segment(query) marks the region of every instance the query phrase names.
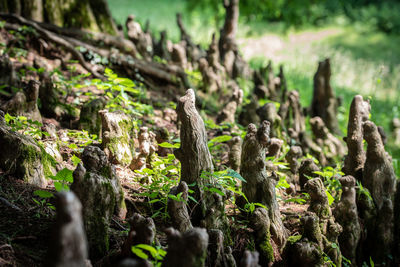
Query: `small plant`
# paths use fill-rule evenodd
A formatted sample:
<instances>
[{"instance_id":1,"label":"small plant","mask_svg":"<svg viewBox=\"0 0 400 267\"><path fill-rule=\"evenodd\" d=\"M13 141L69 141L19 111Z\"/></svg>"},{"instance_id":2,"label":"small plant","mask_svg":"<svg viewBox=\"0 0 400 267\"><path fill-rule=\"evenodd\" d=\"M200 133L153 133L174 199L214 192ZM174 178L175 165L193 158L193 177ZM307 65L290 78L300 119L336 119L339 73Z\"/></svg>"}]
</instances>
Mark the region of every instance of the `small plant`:
<instances>
[{"instance_id":1,"label":"small plant","mask_svg":"<svg viewBox=\"0 0 400 267\"><path fill-rule=\"evenodd\" d=\"M33 121L24 116L13 116L7 113L4 118L5 118L6 123L10 126L13 131L20 132L24 134L29 135L33 138L37 140L41 139L43 135L47 136L51 136L46 132L41 130L42 125L41 123L37 121Z\"/></svg>"},{"instance_id":2,"label":"small plant","mask_svg":"<svg viewBox=\"0 0 400 267\"><path fill-rule=\"evenodd\" d=\"M54 181L54 185L57 192L65 191L69 191L70 189L69 185L73 182L73 171L66 168L65 168L61 170L54 176L52 175L48 177ZM49 202L49 199L54 197L54 194L51 192L43 190L36 190L35 192L34 190L34 195L39 197L43 199L39 201L33 198L34 202L41 206L47 206L52 209L55 210L55 209L54 205Z\"/></svg>"},{"instance_id":3,"label":"small plant","mask_svg":"<svg viewBox=\"0 0 400 267\"><path fill-rule=\"evenodd\" d=\"M131 249L132 253L136 255L138 257L142 259L146 260L149 258L148 253L151 255L153 266L158 267L160 267L165 256L167 252L165 250L158 246L154 247L146 244L137 244L139 245L132 246Z\"/></svg>"},{"instance_id":4,"label":"small plant","mask_svg":"<svg viewBox=\"0 0 400 267\"><path fill-rule=\"evenodd\" d=\"M126 113L141 117L142 115L147 114L151 114L153 110L152 106L140 103L141 102L134 99L139 100L145 96L143 90L139 90L136 85L133 81L127 78L121 78L110 69L106 67L105 71L105 75L108 81L104 82L99 79L92 79L88 85L94 85L100 90L104 90L105 94L108 99L106 107L108 109L111 111L121 110Z\"/></svg>"},{"instance_id":5,"label":"small plant","mask_svg":"<svg viewBox=\"0 0 400 267\"><path fill-rule=\"evenodd\" d=\"M178 201L184 201L180 194L176 196L169 193L171 188L178 185L180 174L180 163L177 163L175 156L173 154L169 154L165 157L161 157L154 155L150 163L152 169L146 168L140 171L136 170L135 172L148 178L146 182L141 184L144 190L143 192L137 193L137 197L143 197L148 198L148 202L151 208L152 218L160 217L165 220L170 217L167 211L168 198ZM188 197L193 199L191 196Z\"/></svg>"}]
</instances>

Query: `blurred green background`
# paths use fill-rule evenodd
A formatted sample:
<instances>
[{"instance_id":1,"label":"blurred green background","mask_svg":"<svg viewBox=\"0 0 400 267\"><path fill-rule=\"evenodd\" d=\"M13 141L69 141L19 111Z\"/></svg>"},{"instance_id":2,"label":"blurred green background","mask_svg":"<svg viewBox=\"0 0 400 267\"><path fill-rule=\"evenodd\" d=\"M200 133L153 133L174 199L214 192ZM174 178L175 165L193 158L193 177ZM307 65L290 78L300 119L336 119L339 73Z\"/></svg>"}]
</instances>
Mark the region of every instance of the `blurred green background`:
<instances>
[{"instance_id":1,"label":"blurred green background","mask_svg":"<svg viewBox=\"0 0 400 267\"><path fill-rule=\"evenodd\" d=\"M266 64L271 59L277 72L279 64L283 64L290 89L299 89L302 102L306 107L311 103L313 76L316 70L318 61L330 56L332 65L332 84L337 95L343 97L343 105L340 110L339 118L342 130L346 131L349 106L354 95L359 94L370 99L372 106L372 120L389 132L392 118L399 117L400 63L400 5L399 1L345 0L241 0L240 5L240 14L238 39L243 55L254 68ZM179 32L174 15L178 12L183 13L183 21L194 40L206 47L210 41L211 35L222 26L224 14L222 1L214 0L108 0L114 19L122 25L129 14L135 14L138 21L143 25L149 19L150 28L157 38L160 30L167 30L169 38L176 42L179 40ZM400 153L394 150L395 158L400 157Z\"/></svg>"}]
</instances>

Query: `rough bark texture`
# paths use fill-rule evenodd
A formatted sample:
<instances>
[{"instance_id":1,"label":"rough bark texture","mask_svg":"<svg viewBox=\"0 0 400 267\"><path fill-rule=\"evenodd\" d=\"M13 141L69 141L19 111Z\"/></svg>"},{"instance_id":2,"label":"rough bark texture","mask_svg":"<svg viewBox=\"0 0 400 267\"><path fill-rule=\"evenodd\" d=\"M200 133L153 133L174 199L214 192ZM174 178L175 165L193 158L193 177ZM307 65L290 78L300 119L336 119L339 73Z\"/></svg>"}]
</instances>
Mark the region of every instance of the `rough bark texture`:
<instances>
[{"instance_id":1,"label":"rough bark texture","mask_svg":"<svg viewBox=\"0 0 400 267\"><path fill-rule=\"evenodd\" d=\"M323 261L324 263L323 253L322 236L321 231L319 225L319 219L314 213L310 213L300 219L303 227L303 232L301 236L294 236L289 238L286 246L283 252L283 258L285 262L286 266L297 266L301 267L316 266L324 266Z\"/></svg>"},{"instance_id":2,"label":"rough bark texture","mask_svg":"<svg viewBox=\"0 0 400 267\"><path fill-rule=\"evenodd\" d=\"M190 218L186 204L188 200L188 187L185 181L181 181L178 186L171 189L170 194L177 196L179 193L183 193L181 195L182 200L178 201L170 198L168 200L168 212L171 217L172 222L172 226L176 229L181 232L185 232L193 227L191 223Z\"/></svg>"},{"instance_id":3,"label":"rough bark texture","mask_svg":"<svg viewBox=\"0 0 400 267\"><path fill-rule=\"evenodd\" d=\"M394 216L393 205L394 196L396 188L396 176L393 169L392 160L388 153L385 151L383 143L377 127L374 123L370 121L363 122L363 129L364 137L368 145L367 147L366 160L364 166L362 184L369 190L374 201L377 213L375 228L373 233L368 234L368 238L380 244L379 248L375 248L371 247L371 253L374 260L379 263L386 262L387 260L387 252L391 250L393 245L394 232L393 217Z\"/></svg>"},{"instance_id":4,"label":"rough bark texture","mask_svg":"<svg viewBox=\"0 0 400 267\"><path fill-rule=\"evenodd\" d=\"M218 49L218 45L215 36L215 32L212 36L212 38L211 42L207 51L207 56L206 56L209 66L213 68L214 72L219 75L223 75L221 74L225 73L225 69L220 63L220 52Z\"/></svg>"},{"instance_id":5,"label":"rough bark texture","mask_svg":"<svg viewBox=\"0 0 400 267\"><path fill-rule=\"evenodd\" d=\"M127 238L123 245L121 253L123 257L133 256L131 249L132 246L140 244L152 245L155 238L156 230L154 222L152 218L146 218L138 213L134 213L132 217L128 221L130 225L130 230Z\"/></svg>"},{"instance_id":6,"label":"rough bark texture","mask_svg":"<svg viewBox=\"0 0 400 267\"><path fill-rule=\"evenodd\" d=\"M133 140L131 137L133 127L131 118L125 114L121 112L108 112L107 110L103 110L99 112L102 122L102 146L104 150L110 161L124 165L130 164L133 158L132 153L133 144Z\"/></svg>"},{"instance_id":7,"label":"rough bark texture","mask_svg":"<svg viewBox=\"0 0 400 267\"><path fill-rule=\"evenodd\" d=\"M229 167L237 172L241 171L240 170L240 166L242 147L242 140L240 136L236 136L227 142L230 148L228 158L229 156Z\"/></svg>"},{"instance_id":8,"label":"rough bark texture","mask_svg":"<svg viewBox=\"0 0 400 267\"><path fill-rule=\"evenodd\" d=\"M370 105L368 101L364 101L361 95L356 95L353 100L350 107L349 120L348 125L347 136L346 141L348 149L348 153L346 157L344 162L343 171L346 175L350 175L354 177L361 182L363 169L366 157L365 152L363 148L363 134L362 123L368 119L370 110Z\"/></svg>"},{"instance_id":9,"label":"rough bark texture","mask_svg":"<svg viewBox=\"0 0 400 267\"><path fill-rule=\"evenodd\" d=\"M224 236L222 231L217 229L208 230L209 240L207 259L206 264L207 266L224 267L235 267L236 263L232 255L232 252L230 248L224 249Z\"/></svg>"},{"instance_id":10,"label":"rough bark texture","mask_svg":"<svg viewBox=\"0 0 400 267\"><path fill-rule=\"evenodd\" d=\"M138 51L142 56L144 58L147 60L151 60L153 46L152 41L151 35L150 34L143 31L142 30L140 25L137 21L133 20L136 18L135 17L134 15L130 15L127 19L125 24L127 29L128 38L134 43Z\"/></svg>"},{"instance_id":11,"label":"rough bark texture","mask_svg":"<svg viewBox=\"0 0 400 267\"><path fill-rule=\"evenodd\" d=\"M270 229L270 220L267 211L263 208L257 207L253 213L251 219L251 227L254 231L256 249L260 254L260 259L259 263L263 266L266 266L270 264L274 261L274 253L273 248L271 242L272 242L271 238Z\"/></svg>"},{"instance_id":12,"label":"rough bark texture","mask_svg":"<svg viewBox=\"0 0 400 267\"><path fill-rule=\"evenodd\" d=\"M323 61L319 62L317 71L314 77L314 85L313 98L311 106L311 117L316 117L317 116L321 118L327 127L330 131L336 133L340 133L339 127L337 119L337 114L338 102L330 85L330 81L331 73L330 62L328 58Z\"/></svg>"},{"instance_id":13,"label":"rough bark texture","mask_svg":"<svg viewBox=\"0 0 400 267\"><path fill-rule=\"evenodd\" d=\"M115 171L115 167L109 163L107 157L104 152L97 147L92 146L88 146L84 149L82 157L83 165L79 163L73 174L74 178L74 182L71 186L71 190L78 196L84 208L83 213L84 222L90 248L90 257L97 257L105 254L109 247L109 238L108 229L112 215L115 213L124 218L126 214L126 209L123 192L118 178Z\"/></svg>"},{"instance_id":14,"label":"rough bark texture","mask_svg":"<svg viewBox=\"0 0 400 267\"><path fill-rule=\"evenodd\" d=\"M275 186L276 182L273 177L268 177L265 166L265 154L270 140L269 136L270 130L270 125L268 121L263 121L263 122L258 130L254 124L249 124L247 133L242 145L241 168L240 173L247 182L243 184L243 191L249 202L256 202L264 204L268 207L268 213L271 223L271 234L278 245L282 246L285 242L287 234L280 217L279 207L275 195Z\"/></svg>"},{"instance_id":15,"label":"rough bark texture","mask_svg":"<svg viewBox=\"0 0 400 267\"><path fill-rule=\"evenodd\" d=\"M340 201L336 207L333 212L336 220L343 228L343 232L339 235L339 244L343 255L353 263L353 267L357 265L356 258L356 251L360 240L361 232L361 226L359 222L358 215L356 200L356 192L355 188L356 182L355 178L351 176L346 176L339 178L339 180L342 186L342 193Z\"/></svg>"},{"instance_id":16,"label":"rough bark texture","mask_svg":"<svg viewBox=\"0 0 400 267\"><path fill-rule=\"evenodd\" d=\"M41 187L46 187L47 183L45 176L49 175L53 175L52 159L50 157L30 136L25 135L12 131L11 128L6 125L4 118L4 113L0 110L0 146L2 150L0 154L0 166L5 172L25 181L26 182Z\"/></svg>"},{"instance_id":17,"label":"rough bark texture","mask_svg":"<svg viewBox=\"0 0 400 267\"><path fill-rule=\"evenodd\" d=\"M138 140L139 142L139 151L138 155L134 158L129 167L133 170L141 170L145 168L147 163L150 163L150 158L153 153L157 150L157 146L155 140L155 134L152 132L148 130L148 128L144 126L140 128Z\"/></svg>"},{"instance_id":18,"label":"rough bark texture","mask_svg":"<svg viewBox=\"0 0 400 267\"><path fill-rule=\"evenodd\" d=\"M202 188L205 183L213 183L213 181L205 181L200 177L203 171L212 172L213 170L212 158L207 143L207 134L205 128L204 123L195 106L195 95L193 90L189 89L184 96L181 97L178 102L177 109L178 118L181 123L180 135L181 143L181 147L174 152L176 156L181 162L181 180L189 184L196 182L194 198L201 202L201 208L197 207L193 213L194 225L198 224L201 220L205 218L207 208L206 197Z\"/></svg>"},{"instance_id":19,"label":"rough bark texture","mask_svg":"<svg viewBox=\"0 0 400 267\"><path fill-rule=\"evenodd\" d=\"M338 242L338 237L342 231L342 227L337 223L336 223L331 210L325 188L320 178L313 178L308 181L305 185L305 190L309 193L311 201L309 206L308 211L315 213L319 219L319 223L318 226L322 235L322 244L321 248L330 258L335 264L340 266L342 258L341 257L341 253L339 247L337 246Z\"/></svg>"},{"instance_id":20,"label":"rough bark texture","mask_svg":"<svg viewBox=\"0 0 400 267\"><path fill-rule=\"evenodd\" d=\"M37 102L39 95L39 89L40 83L34 80L30 80L28 84L25 86L23 91L20 91L15 94L12 99L5 103L1 108L4 112L9 113L16 116L24 116L33 121L37 121L41 123L42 119L40 112L38 108Z\"/></svg>"},{"instance_id":21,"label":"rough bark texture","mask_svg":"<svg viewBox=\"0 0 400 267\"><path fill-rule=\"evenodd\" d=\"M61 192L56 194L56 204L57 214L56 223L52 237L52 242L49 248L48 257L45 266L68 267L82 267L87 266L88 250L86 237L82 217L82 206L78 198L71 192Z\"/></svg>"},{"instance_id":22,"label":"rough bark texture","mask_svg":"<svg viewBox=\"0 0 400 267\"><path fill-rule=\"evenodd\" d=\"M201 267L205 266L205 261L207 252L208 240L208 235L206 230L201 228L193 228L186 232L182 233L172 228L168 228L166 231L168 245L167 254L164 259L163 266L170 267L182 266Z\"/></svg>"}]
</instances>

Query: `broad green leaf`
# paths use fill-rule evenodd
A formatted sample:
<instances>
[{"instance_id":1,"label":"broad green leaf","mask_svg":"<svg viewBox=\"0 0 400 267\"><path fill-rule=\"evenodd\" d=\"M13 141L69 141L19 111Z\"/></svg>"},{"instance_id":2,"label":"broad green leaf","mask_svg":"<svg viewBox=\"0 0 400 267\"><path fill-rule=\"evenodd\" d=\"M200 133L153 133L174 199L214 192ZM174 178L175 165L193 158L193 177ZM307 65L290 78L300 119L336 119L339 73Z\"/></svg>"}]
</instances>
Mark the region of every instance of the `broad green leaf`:
<instances>
[{"instance_id":1,"label":"broad green leaf","mask_svg":"<svg viewBox=\"0 0 400 267\"><path fill-rule=\"evenodd\" d=\"M212 188L208 188L208 191L219 194L219 195L224 196L226 195L220 190L214 187L210 187Z\"/></svg>"},{"instance_id":2,"label":"broad green leaf","mask_svg":"<svg viewBox=\"0 0 400 267\"><path fill-rule=\"evenodd\" d=\"M329 192L327 189L326 191L325 191L328 198L329 207L334 201L335 200Z\"/></svg>"},{"instance_id":3,"label":"broad green leaf","mask_svg":"<svg viewBox=\"0 0 400 267\"><path fill-rule=\"evenodd\" d=\"M216 143L220 143L228 141L233 138L231 137L233 136L225 135L220 135L222 136L218 136L212 139L208 142L208 145L209 147Z\"/></svg>"},{"instance_id":4,"label":"broad green leaf","mask_svg":"<svg viewBox=\"0 0 400 267\"><path fill-rule=\"evenodd\" d=\"M180 143L171 144L167 142L164 142L158 145L161 147L166 148L180 148Z\"/></svg>"},{"instance_id":5,"label":"broad green leaf","mask_svg":"<svg viewBox=\"0 0 400 267\"><path fill-rule=\"evenodd\" d=\"M131 249L132 253L133 253L137 256L142 259L148 259L148 255L143 252L143 250L134 246L133 245Z\"/></svg>"},{"instance_id":6,"label":"broad green leaf","mask_svg":"<svg viewBox=\"0 0 400 267\"><path fill-rule=\"evenodd\" d=\"M54 196L54 194L50 192L42 190L36 190L35 192L34 190L34 195L38 196L42 198L50 198Z\"/></svg>"},{"instance_id":7,"label":"broad green leaf","mask_svg":"<svg viewBox=\"0 0 400 267\"><path fill-rule=\"evenodd\" d=\"M77 166L81 161L82 160L75 155L74 154L71 158L71 162L72 161L74 166Z\"/></svg>"}]
</instances>

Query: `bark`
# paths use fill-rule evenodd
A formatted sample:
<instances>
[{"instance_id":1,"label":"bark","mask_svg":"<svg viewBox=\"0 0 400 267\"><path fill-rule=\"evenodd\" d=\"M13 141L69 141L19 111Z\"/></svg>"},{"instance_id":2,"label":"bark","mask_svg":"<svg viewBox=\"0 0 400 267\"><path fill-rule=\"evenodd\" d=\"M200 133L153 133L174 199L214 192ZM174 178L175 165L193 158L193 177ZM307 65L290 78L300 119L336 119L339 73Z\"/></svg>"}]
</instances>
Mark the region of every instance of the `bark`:
<instances>
[{"instance_id":1,"label":"bark","mask_svg":"<svg viewBox=\"0 0 400 267\"><path fill-rule=\"evenodd\" d=\"M57 217L51 244L49 247L48 256L46 260L45 266L55 266L59 267L76 266L87 266L88 252L87 242L82 217L82 206L78 198L71 192L59 192L56 196L56 201Z\"/></svg>"},{"instance_id":2,"label":"bark","mask_svg":"<svg viewBox=\"0 0 400 267\"><path fill-rule=\"evenodd\" d=\"M179 66L183 69L187 69L188 67L188 61L185 48L183 45L178 43L179 44L174 44L173 47L171 55L172 62L173 62Z\"/></svg>"},{"instance_id":3,"label":"bark","mask_svg":"<svg viewBox=\"0 0 400 267\"><path fill-rule=\"evenodd\" d=\"M4 114L0 109L0 145L2 152L0 155L0 168L7 173L30 184L40 187L46 187L47 181L44 175L53 175L54 169L49 155L29 136L12 131L12 129L6 125L4 118Z\"/></svg>"},{"instance_id":4,"label":"bark","mask_svg":"<svg viewBox=\"0 0 400 267\"><path fill-rule=\"evenodd\" d=\"M11 86L17 87L19 83L17 74L14 67L12 62L11 62L7 53L4 53L4 54L0 56L0 84L5 85L9 86L7 87L13 87Z\"/></svg>"},{"instance_id":5,"label":"bark","mask_svg":"<svg viewBox=\"0 0 400 267\"><path fill-rule=\"evenodd\" d=\"M122 112L109 112L106 110L102 110L99 112L102 122L102 146L105 153L108 157L110 161L124 165L128 165L131 164L133 158L132 154L133 144L133 137L131 137L133 128L132 122L131 118Z\"/></svg>"},{"instance_id":6,"label":"bark","mask_svg":"<svg viewBox=\"0 0 400 267\"><path fill-rule=\"evenodd\" d=\"M205 266L205 260L207 251L208 239L208 235L206 230L201 228L193 228L185 233L181 233L173 228L166 229L168 246L167 253L165 257L163 262L163 266L170 267L182 266L201 267Z\"/></svg>"},{"instance_id":7,"label":"bark","mask_svg":"<svg viewBox=\"0 0 400 267\"><path fill-rule=\"evenodd\" d=\"M269 97L269 93L268 89L265 84L264 78L262 76L260 72L260 70L255 70L253 73L253 78L255 89L254 87L254 92L256 96L260 99L264 99Z\"/></svg>"},{"instance_id":8,"label":"bark","mask_svg":"<svg viewBox=\"0 0 400 267\"><path fill-rule=\"evenodd\" d=\"M392 137L396 146L399 146L400 144L400 119L398 118L394 118L391 123L391 127Z\"/></svg>"},{"instance_id":9,"label":"bark","mask_svg":"<svg viewBox=\"0 0 400 267\"><path fill-rule=\"evenodd\" d=\"M140 128L138 140L139 142L139 152L137 156L133 159L129 167L133 170L142 170L147 167L147 163L150 163L150 158L154 153L157 149L157 146L155 140L155 135L153 132L149 131L147 127L144 126Z\"/></svg>"},{"instance_id":10,"label":"bark","mask_svg":"<svg viewBox=\"0 0 400 267\"><path fill-rule=\"evenodd\" d=\"M395 255L394 262L395 264L399 265L400 263L400 182L397 181L396 192L394 202L394 242L393 255Z\"/></svg>"},{"instance_id":11,"label":"bark","mask_svg":"<svg viewBox=\"0 0 400 267\"><path fill-rule=\"evenodd\" d=\"M242 112L239 115L239 123L242 125L247 125L251 123L256 123L260 122L259 116L257 114L258 105L258 101L256 97L254 96L249 96L250 98L250 103L246 105L242 108Z\"/></svg>"},{"instance_id":12,"label":"bark","mask_svg":"<svg viewBox=\"0 0 400 267\"><path fill-rule=\"evenodd\" d=\"M182 193L181 196L182 200L180 201L174 200L170 198L168 200L168 212L171 217L172 222L172 226L176 229L181 232L185 232L194 227L191 225L190 216L186 204L188 200L188 187L185 181L181 181L178 186L171 189L170 194L177 196L178 194Z\"/></svg>"},{"instance_id":13,"label":"bark","mask_svg":"<svg viewBox=\"0 0 400 267\"><path fill-rule=\"evenodd\" d=\"M299 158L303 155L302 150L300 146L292 146L288 152L285 157L286 160L289 164L290 169L292 173L292 174L296 175L298 172L300 165L298 161Z\"/></svg>"},{"instance_id":14,"label":"bark","mask_svg":"<svg viewBox=\"0 0 400 267\"><path fill-rule=\"evenodd\" d=\"M347 133L347 137L345 141L347 143L348 153L344 161L343 171L346 175L350 175L354 177L361 182L362 178L363 169L366 157L365 152L363 148L363 134L362 123L368 119L370 110L370 105L368 101L364 101L361 95L356 95L353 100L350 107L348 127Z\"/></svg>"},{"instance_id":15,"label":"bark","mask_svg":"<svg viewBox=\"0 0 400 267\"><path fill-rule=\"evenodd\" d=\"M332 215L332 213L326 193L325 194L326 190L320 178L313 178L308 181L305 185L305 190L309 193L310 197L310 205L308 211L315 213L319 219L319 223L318 226L322 235L321 246L322 250L327 254L336 265L341 265L341 253L339 247L337 246L338 242L338 237L342 231L342 227L337 223Z\"/></svg>"},{"instance_id":16,"label":"bark","mask_svg":"<svg viewBox=\"0 0 400 267\"><path fill-rule=\"evenodd\" d=\"M224 246L224 236L222 231L217 229L208 230L209 240L207 260L206 264L207 266L226 267L235 267L236 263L231 253L232 253L229 246L225 251Z\"/></svg>"},{"instance_id":17,"label":"bark","mask_svg":"<svg viewBox=\"0 0 400 267\"><path fill-rule=\"evenodd\" d=\"M198 182L202 171L212 171L213 169L212 159L207 144L207 135L203 121L195 106L195 95L193 89L189 89L184 96L181 97L178 102L177 109L178 118L182 124L180 132L181 146L175 153L178 159L181 161L182 165L181 180L189 184L194 182Z\"/></svg>"},{"instance_id":18,"label":"bark","mask_svg":"<svg viewBox=\"0 0 400 267\"><path fill-rule=\"evenodd\" d=\"M106 100L104 98L100 97L87 102L82 106L80 114L79 123L79 129L83 129L87 131L92 134L97 134L95 135L100 136L101 132L101 124L102 126L101 117L99 111L103 109L104 108L106 104Z\"/></svg>"},{"instance_id":19,"label":"bark","mask_svg":"<svg viewBox=\"0 0 400 267\"><path fill-rule=\"evenodd\" d=\"M374 240L380 244L379 248L370 247L372 257L376 262L380 263L388 261L387 256L387 252L392 250L394 234L393 216L394 217L393 203L396 187L396 176L393 169L392 160L388 153L385 151L383 143L377 127L372 121L365 121L363 125L364 140L368 143L365 163L364 165L362 183L370 192L376 208L377 216L375 224L375 230L367 235L370 240L370 245Z\"/></svg>"},{"instance_id":20,"label":"bark","mask_svg":"<svg viewBox=\"0 0 400 267\"><path fill-rule=\"evenodd\" d=\"M102 77L90 64L86 62L82 54L76 50L70 43L60 36L43 28L37 23L33 21L28 20L20 16L14 14L10 14L0 13L0 17L4 19L12 19L17 21L22 24L29 26L35 29L40 36L44 39L52 42L58 45L63 47L75 57L79 61L82 66L96 77Z\"/></svg>"},{"instance_id":21,"label":"bark","mask_svg":"<svg viewBox=\"0 0 400 267\"><path fill-rule=\"evenodd\" d=\"M283 246L287 236L286 230L281 220L278 203L277 204L275 193L275 186L276 182L273 177L268 177L265 166L265 156L267 148L269 144L270 125L268 121L263 121L263 122L257 132L255 124L249 124L246 136L243 142L241 160L241 168L240 172L242 176L246 181L243 185L243 191L249 202L256 202L268 206L268 213L271 223L271 233L274 239L279 246Z\"/></svg>"},{"instance_id":22,"label":"bark","mask_svg":"<svg viewBox=\"0 0 400 267\"><path fill-rule=\"evenodd\" d=\"M282 120L284 125L288 132L290 138L294 139L296 142L300 143L300 137L305 131L305 120L302 107L300 103L300 97L298 91L289 91L288 93L286 102L281 104L280 108L278 112Z\"/></svg>"},{"instance_id":23,"label":"bark","mask_svg":"<svg viewBox=\"0 0 400 267\"><path fill-rule=\"evenodd\" d=\"M314 173L317 171L321 171L319 167L317 165L313 160L314 159L306 158L301 163L299 170L299 183L301 188L303 189L305 184L307 183L309 179L308 177L315 178L319 177L320 176Z\"/></svg>"},{"instance_id":24,"label":"bark","mask_svg":"<svg viewBox=\"0 0 400 267\"><path fill-rule=\"evenodd\" d=\"M206 57L210 67L212 67L215 73L219 76L225 73L225 70L223 66L221 65L220 60L220 52L218 49L217 41L216 40L215 33L213 33L211 42L207 51L207 53Z\"/></svg>"},{"instance_id":25,"label":"bark","mask_svg":"<svg viewBox=\"0 0 400 267\"><path fill-rule=\"evenodd\" d=\"M225 15L225 19L223 27L220 32L220 38L218 46L219 46L219 50L221 61L224 62L225 56L229 51L231 51L236 42L235 37L236 39L237 28L239 16L239 0L223 0L225 10L226 14Z\"/></svg>"},{"instance_id":26,"label":"bark","mask_svg":"<svg viewBox=\"0 0 400 267\"><path fill-rule=\"evenodd\" d=\"M139 214L135 212L132 217L128 219L130 226L130 230L127 238L124 243L121 252L121 256L126 257L133 256L131 249L132 246L140 244L152 245L154 241L156 232L155 224L152 218L146 218Z\"/></svg>"},{"instance_id":27,"label":"bark","mask_svg":"<svg viewBox=\"0 0 400 267\"><path fill-rule=\"evenodd\" d=\"M241 267L260 267L259 263L258 265L259 259L259 253L256 251L252 252L248 250L247 249L244 253L239 265Z\"/></svg>"},{"instance_id":28,"label":"bark","mask_svg":"<svg viewBox=\"0 0 400 267\"><path fill-rule=\"evenodd\" d=\"M253 213L251 219L251 227L254 231L254 235L255 239L256 249L260 254L260 258L259 262L262 266L266 266L271 264L274 260L274 253L273 248L271 242L272 242L271 238L270 229L270 220L267 211L263 208L257 207Z\"/></svg>"},{"instance_id":29,"label":"bark","mask_svg":"<svg viewBox=\"0 0 400 267\"><path fill-rule=\"evenodd\" d=\"M268 152L266 156L269 157L273 157L277 158L280 157L281 149L284 143L284 141L280 139L276 138L271 138L270 141L270 143L268 147Z\"/></svg>"},{"instance_id":30,"label":"bark","mask_svg":"<svg viewBox=\"0 0 400 267\"><path fill-rule=\"evenodd\" d=\"M240 136L236 136L227 142L230 148L228 158L229 156L229 167L237 172L241 171L240 170L241 153L242 145L242 140Z\"/></svg>"},{"instance_id":31,"label":"bark","mask_svg":"<svg viewBox=\"0 0 400 267\"><path fill-rule=\"evenodd\" d=\"M358 211L356 201L356 192L355 188L356 182L355 178L351 176L346 176L339 178L339 180L342 186L342 193L340 201L336 207L333 212L336 220L343 228L343 232L339 235L339 244L343 255L352 262L353 266L357 266L356 255L358 244L360 240L361 234L361 226L358 217Z\"/></svg>"},{"instance_id":32,"label":"bark","mask_svg":"<svg viewBox=\"0 0 400 267\"><path fill-rule=\"evenodd\" d=\"M25 84L24 90L18 92L7 102L1 106L1 109L8 113L12 115L19 116L24 116L33 121L37 121L41 123L42 121L42 117L38 108L37 102L39 95L39 89L40 83L35 80L30 80L26 86Z\"/></svg>"},{"instance_id":33,"label":"bark","mask_svg":"<svg viewBox=\"0 0 400 267\"><path fill-rule=\"evenodd\" d=\"M258 109L257 108L257 113L260 118L261 122L262 121L266 120L270 122L271 126L271 136L273 137L282 138L282 120L280 116L279 116L274 103L266 103L266 104Z\"/></svg>"},{"instance_id":34,"label":"bark","mask_svg":"<svg viewBox=\"0 0 400 267\"><path fill-rule=\"evenodd\" d=\"M109 248L109 236L108 229L111 221L111 217L114 213L123 218L126 216L126 209L123 191L118 178L116 174L115 167L109 163L107 157L102 150L97 147L91 146L86 146L83 152L82 159L83 164L79 163L73 174L74 180L71 186L71 190L78 196L84 208L83 212L84 223L90 247L90 258L96 258L105 255Z\"/></svg>"},{"instance_id":35,"label":"bark","mask_svg":"<svg viewBox=\"0 0 400 267\"><path fill-rule=\"evenodd\" d=\"M221 82L219 76L215 73L213 68L209 65L208 61L204 58L200 58L198 63L199 67L199 71L201 72L202 76L203 87L202 90L207 93L212 93L216 92L221 89Z\"/></svg>"},{"instance_id":36,"label":"bark","mask_svg":"<svg viewBox=\"0 0 400 267\"><path fill-rule=\"evenodd\" d=\"M31 19L36 21L41 22L44 20L43 7L43 2L40 0L26 0L22 2L22 16L27 17L25 18Z\"/></svg>"},{"instance_id":37,"label":"bark","mask_svg":"<svg viewBox=\"0 0 400 267\"><path fill-rule=\"evenodd\" d=\"M204 52L199 46L194 43L191 37L187 32L182 22L182 15L179 13L177 13L176 16L178 26L180 30L181 35L180 39L186 43L186 54L189 61L193 63L198 61L201 57L205 56Z\"/></svg>"},{"instance_id":38,"label":"bark","mask_svg":"<svg viewBox=\"0 0 400 267\"><path fill-rule=\"evenodd\" d=\"M139 52L145 59L151 61L153 43L152 45L152 42L151 35L148 33L143 32L139 23L134 20L136 16L132 15L131 15L127 17L126 24L125 23L127 30L128 38L134 43L137 48Z\"/></svg>"},{"instance_id":39,"label":"bark","mask_svg":"<svg viewBox=\"0 0 400 267\"><path fill-rule=\"evenodd\" d=\"M338 102L330 85L330 81L331 73L330 62L328 58L323 61L319 62L318 69L314 77L314 85L313 98L311 106L311 116L314 117L318 116L323 120L329 130L334 133L340 134L340 131L337 119L337 114Z\"/></svg>"},{"instance_id":40,"label":"bark","mask_svg":"<svg viewBox=\"0 0 400 267\"><path fill-rule=\"evenodd\" d=\"M314 117L310 119L310 122L315 141L323 150L325 153L326 158L328 162L333 164L335 161L335 159L341 159L346 153L345 149L340 140L330 133L323 120L319 117Z\"/></svg>"}]
</instances>

